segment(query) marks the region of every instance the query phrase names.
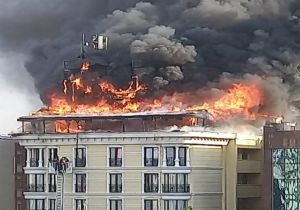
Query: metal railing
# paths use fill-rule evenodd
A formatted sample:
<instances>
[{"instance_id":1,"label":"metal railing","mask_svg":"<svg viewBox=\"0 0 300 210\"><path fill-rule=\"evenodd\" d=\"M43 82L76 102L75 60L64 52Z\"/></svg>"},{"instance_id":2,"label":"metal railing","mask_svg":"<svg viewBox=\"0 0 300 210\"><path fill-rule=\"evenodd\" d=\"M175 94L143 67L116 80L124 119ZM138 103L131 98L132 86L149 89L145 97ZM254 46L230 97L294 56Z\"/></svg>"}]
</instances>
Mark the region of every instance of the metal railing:
<instances>
[{"instance_id":1,"label":"metal railing","mask_svg":"<svg viewBox=\"0 0 300 210\"><path fill-rule=\"evenodd\" d=\"M75 192L86 192L86 184L75 184Z\"/></svg>"},{"instance_id":2,"label":"metal railing","mask_svg":"<svg viewBox=\"0 0 300 210\"><path fill-rule=\"evenodd\" d=\"M26 186L26 192L44 192L45 190L45 185L41 184L36 184L38 185L34 184L30 184Z\"/></svg>"},{"instance_id":3,"label":"metal railing","mask_svg":"<svg viewBox=\"0 0 300 210\"><path fill-rule=\"evenodd\" d=\"M39 165L39 161L37 160L30 160L30 167L38 167Z\"/></svg>"},{"instance_id":4,"label":"metal railing","mask_svg":"<svg viewBox=\"0 0 300 210\"><path fill-rule=\"evenodd\" d=\"M86 165L86 158L82 158L84 159L77 158L77 160L75 157L75 167L85 167Z\"/></svg>"},{"instance_id":5,"label":"metal railing","mask_svg":"<svg viewBox=\"0 0 300 210\"><path fill-rule=\"evenodd\" d=\"M171 157L167 157L166 162L167 166L175 166L175 158Z\"/></svg>"},{"instance_id":6,"label":"metal railing","mask_svg":"<svg viewBox=\"0 0 300 210\"><path fill-rule=\"evenodd\" d=\"M186 157L179 157L179 166L186 166Z\"/></svg>"},{"instance_id":7,"label":"metal railing","mask_svg":"<svg viewBox=\"0 0 300 210\"><path fill-rule=\"evenodd\" d=\"M144 192L158 192L159 185L157 184L152 184L148 185L150 184L145 184L144 187Z\"/></svg>"},{"instance_id":8,"label":"metal railing","mask_svg":"<svg viewBox=\"0 0 300 210\"><path fill-rule=\"evenodd\" d=\"M122 184L110 184L109 187L109 192L115 193L120 192L122 192Z\"/></svg>"},{"instance_id":9,"label":"metal railing","mask_svg":"<svg viewBox=\"0 0 300 210\"><path fill-rule=\"evenodd\" d=\"M117 166L118 167L122 166L122 158L109 158L109 166L113 166L113 167Z\"/></svg>"},{"instance_id":10,"label":"metal railing","mask_svg":"<svg viewBox=\"0 0 300 210\"><path fill-rule=\"evenodd\" d=\"M50 184L48 186L48 191L51 192L56 192L56 187L58 186Z\"/></svg>"},{"instance_id":11,"label":"metal railing","mask_svg":"<svg viewBox=\"0 0 300 210\"><path fill-rule=\"evenodd\" d=\"M162 184L162 192L165 193L189 193L190 191L190 185L188 184Z\"/></svg>"},{"instance_id":12,"label":"metal railing","mask_svg":"<svg viewBox=\"0 0 300 210\"><path fill-rule=\"evenodd\" d=\"M144 166L158 166L158 159L156 158L145 158L144 161Z\"/></svg>"}]
</instances>

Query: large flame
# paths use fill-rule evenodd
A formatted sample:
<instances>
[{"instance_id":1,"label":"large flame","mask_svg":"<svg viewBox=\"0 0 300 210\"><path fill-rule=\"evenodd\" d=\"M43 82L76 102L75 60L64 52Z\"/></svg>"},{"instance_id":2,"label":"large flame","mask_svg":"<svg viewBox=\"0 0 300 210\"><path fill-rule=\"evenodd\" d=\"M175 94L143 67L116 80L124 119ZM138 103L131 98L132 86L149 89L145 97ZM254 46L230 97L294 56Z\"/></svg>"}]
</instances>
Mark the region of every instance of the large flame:
<instances>
[{"instance_id":1,"label":"large flame","mask_svg":"<svg viewBox=\"0 0 300 210\"><path fill-rule=\"evenodd\" d=\"M138 112L149 111L167 111L171 112L207 110L213 120L223 119L227 119L239 116L249 119L254 119L259 116L265 116L261 113L259 113L259 109L264 103L264 95L261 89L256 84L235 84L230 88L220 97L211 99L207 102L203 102L198 104L190 104L184 100L179 102L175 95L171 100L162 100L162 98L151 99L141 99L144 97L139 97L139 93L144 91L147 89L145 85L139 83L138 78L134 76L133 80L126 89L121 89L116 87L107 81L101 81L97 86L85 85L82 77L75 77L70 80L70 87L68 87L66 79L63 83L64 85L63 89L64 95L52 94L50 98L50 105L48 109L39 112L39 114L54 114L58 115L75 114L95 114L118 113ZM87 98L89 100L81 100ZM178 103L173 103L174 100Z\"/></svg>"}]
</instances>

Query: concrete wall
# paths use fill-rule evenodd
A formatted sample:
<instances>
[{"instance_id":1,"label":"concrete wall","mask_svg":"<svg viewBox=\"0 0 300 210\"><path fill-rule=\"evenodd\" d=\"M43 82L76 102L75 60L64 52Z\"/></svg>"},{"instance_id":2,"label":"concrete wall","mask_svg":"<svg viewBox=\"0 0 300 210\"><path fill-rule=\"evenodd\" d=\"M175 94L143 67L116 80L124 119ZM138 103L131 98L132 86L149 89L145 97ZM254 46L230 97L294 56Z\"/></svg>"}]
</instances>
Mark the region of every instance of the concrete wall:
<instances>
[{"instance_id":1,"label":"concrete wall","mask_svg":"<svg viewBox=\"0 0 300 210\"><path fill-rule=\"evenodd\" d=\"M14 153L14 142L12 141L0 141L0 194L0 210L13 210L15 207L14 180L13 165Z\"/></svg>"}]
</instances>

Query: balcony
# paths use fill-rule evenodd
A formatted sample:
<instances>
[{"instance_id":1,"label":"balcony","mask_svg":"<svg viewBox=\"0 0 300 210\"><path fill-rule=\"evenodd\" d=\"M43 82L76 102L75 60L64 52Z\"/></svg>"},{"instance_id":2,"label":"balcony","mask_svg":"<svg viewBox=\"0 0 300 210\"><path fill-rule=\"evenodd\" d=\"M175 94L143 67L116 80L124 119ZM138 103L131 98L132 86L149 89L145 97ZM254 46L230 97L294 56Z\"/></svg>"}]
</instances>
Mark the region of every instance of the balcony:
<instances>
[{"instance_id":1,"label":"balcony","mask_svg":"<svg viewBox=\"0 0 300 210\"><path fill-rule=\"evenodd\" d=\"M109 158L109 166L114 167L121 167L122 165L122 158Z\"/></svg>"},{"instance_id":2,"label":"balcony","mask_svg":"<svg viewBox=\"0 0 300 210\"><path fill-rule=\"evenodd\" d=\"M36 184L38 185L34 184L30 184L26 186L26 192L44 192L45 190L45 188L43 184Z\"/></svg>"},{"instance_id":3,"label":"balcony","mask_svg":"<svg viewBox=\"0 0 300 210\"><path fill-rule=\"evenodd\" d=\"M109 192L114 193L121 193L122 191L122 184L110 184L109 187Z\"/></svg>"},{"instance_id":4,"label":"balcony","mask_svg":"<svg viewBox=\"0 0 300 210\"><path fill-rule=\"evenodd\" d=\"M48 163L48 172L52 174L55 174L57 172L64 172L69 174L73 172L72 171L73 166L72 162L68 162L63 164L62 165L58 164L58 162L54 160L50 160Z\"/></svg>"},{"instance_id":5,"label":"balcony","mask_svg":"<svg viewBox=\"0 0 300 210\"><path fill-rule=\"evenodd\" d=\"M144 191L145 193L158 192L158 189L159 185L157 184L152 184L148 185L150 184L145 184L144 187Z\"/></svg>"},{"instance_id":6,"label":"balcony","mask_svg":"<svg viewBox=\"0 0 300 210\"><path fill-rule=\"evenodd\" d=\"M49 183L48 188L48 192L56 192L56 185L50 185Z\"/></svg>"},{"instance_id":7,"label":"balcony","mask_svg":"<svg viewBox=\"0 0 300 210\"><path fill-rule=\"evenodd\" d=\"M186 158L184 157L179 157L179 166L186 166Z\"/></svg>"},{"instance_id":8,"label":"balcony","mask_svg":"<svg viewBox=\"0 0 300 210\"><path fill-rule=\"evenodd\" d=\"M38 167L39 165L39 161L37 160L30 160L30 165L28 166L33 167Z\"/></svg>"},{"instance_id":9,"label":"balcony","mask_svg":"<svg viewBox=\"0 0 300 210\"><path fill-rule=\"evenodd\" d=\"M80 159L82 158L78 158L76 159L75 157L75 167L85 167L86 165L86 159L84 158Z\"/></svg>"},{"instance_id":10,"label":"balcony","mask_svg":"<svg viewBox=\"0 0 300 210\"><path fill-rule=\"evenodd\" d=\"M255 160L238 160L237 163L237 172L240 173L260 173L262 172L261 161Z\"/></svg>"},{"instance_id":11,"label":"balcony","mask_svg":"<svg viewBox=\"0 0 300 210\"><path fill-rule=\"evenodd\" d=\"M261 185L247 184L238 184L237 187L237 197L240 198L250 198L261 197Z\"/></svg>"},{"instance_id":12,"label":"balcony","mask_svg":"<svg viewBox=\"0 0 300 210\"><path fill-rule=\"evenodd\" d=\"M162 192L165 193L189 193L190 191L190 185L188 184L162 184Z\"/></svg>"},{"instance_id":13,"label":"balcony","mask_svg":"<svg viewBox=\"0 0 300 210\"><path fill-rule=\"evenodd\" d=\"M175 166L175 158L171 157L167 157L166 162L168 167L169 166Z\"/></svg>"},{"instance_id":14,"label":"balcony","mask_svg":"<svg viewBox=\"0 0 300 210\"><path fill-rule=\"evenodd\" d=\"M75 192L78 193L85 193L86 191L86 184L84 183L80 184L75 184Z\"/></svg>"},{"instance_id":15,"label":"balcony","mask_svg":"<svg viewBox=\"0 0 300 210\"><path fill-rule=\"evenodd\" d=\"M145 158L144 161L144 165L147 166L158 166L158 159L156 158Z\"/></svg>"}]
</instances>

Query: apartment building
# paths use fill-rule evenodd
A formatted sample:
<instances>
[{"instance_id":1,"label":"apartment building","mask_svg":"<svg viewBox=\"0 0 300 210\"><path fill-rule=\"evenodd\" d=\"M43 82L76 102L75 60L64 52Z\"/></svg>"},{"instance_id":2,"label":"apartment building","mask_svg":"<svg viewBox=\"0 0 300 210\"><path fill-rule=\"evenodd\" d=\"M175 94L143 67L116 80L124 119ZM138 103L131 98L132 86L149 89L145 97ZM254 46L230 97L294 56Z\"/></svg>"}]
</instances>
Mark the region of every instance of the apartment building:
<instances>
[{"instance_id":1,"label":"apartment building","mask_svg":"<svg viewBox=\"0 0 300 210\"><path fill-rule=\"evenodd\" d=\"M295 123L281 123L279 124L267 124L264 128L264 169L265 174L263 182L263 210L270 210L293 209L300 209L300 198L299 194L300 184L299 164L300 156L300 131L296 129Z\"/></svg>"},{"instance_id":2,"label":"apartment building","mask_svg":"<svg viewBox=\"0 0 300 210\"><path fill-rule=\"evenodd\" d=\"M16 185L16 209L37 210L43 209L50 210L97 210L101 209L110 210L183 210L189 207L199 210L231 210L236 209L237 152L236 147L236 135L231 133L223 133L200 131L164 130L159 129L174 125L175 121L183 126L190 125L191 120L185 120L191 118L194 126L202 125L204 119L198 114L190 115L186 113L179 115L132 115L120 118L115 116L96 117L86 116L79 119L72 117L40 117L31 116L18 119L23 123L23 130L20 134L16 134L13 138L19 142L20 147L15 153L20 155L16 165L17 169L16 178L20 181ZM73 133L66 133L56 132L57 126L52 126L59 121L60 124L64 120L69 122L64 125L72 126L72 123L80 123L82 131ZM57 163L62 160L66 160L62 165ZM84 131L83 125L88 129ZM68 127L69 131L74 128Z\"/></svg>"},{"instance_id":3,"label":"apartment building","mask_svg":"<svg viewBox=\"0 0 300 210\"><path fill-rule=\"evenodd\" d=\"M252 137L248 137L241 139L237 139L237 175L237 195L236 193L237 201L237 210L263 210L262 205L262 195L263 189L262 185L263 175L263 145L262 136L254 136Z\"/></svg>"}]
</instances>

